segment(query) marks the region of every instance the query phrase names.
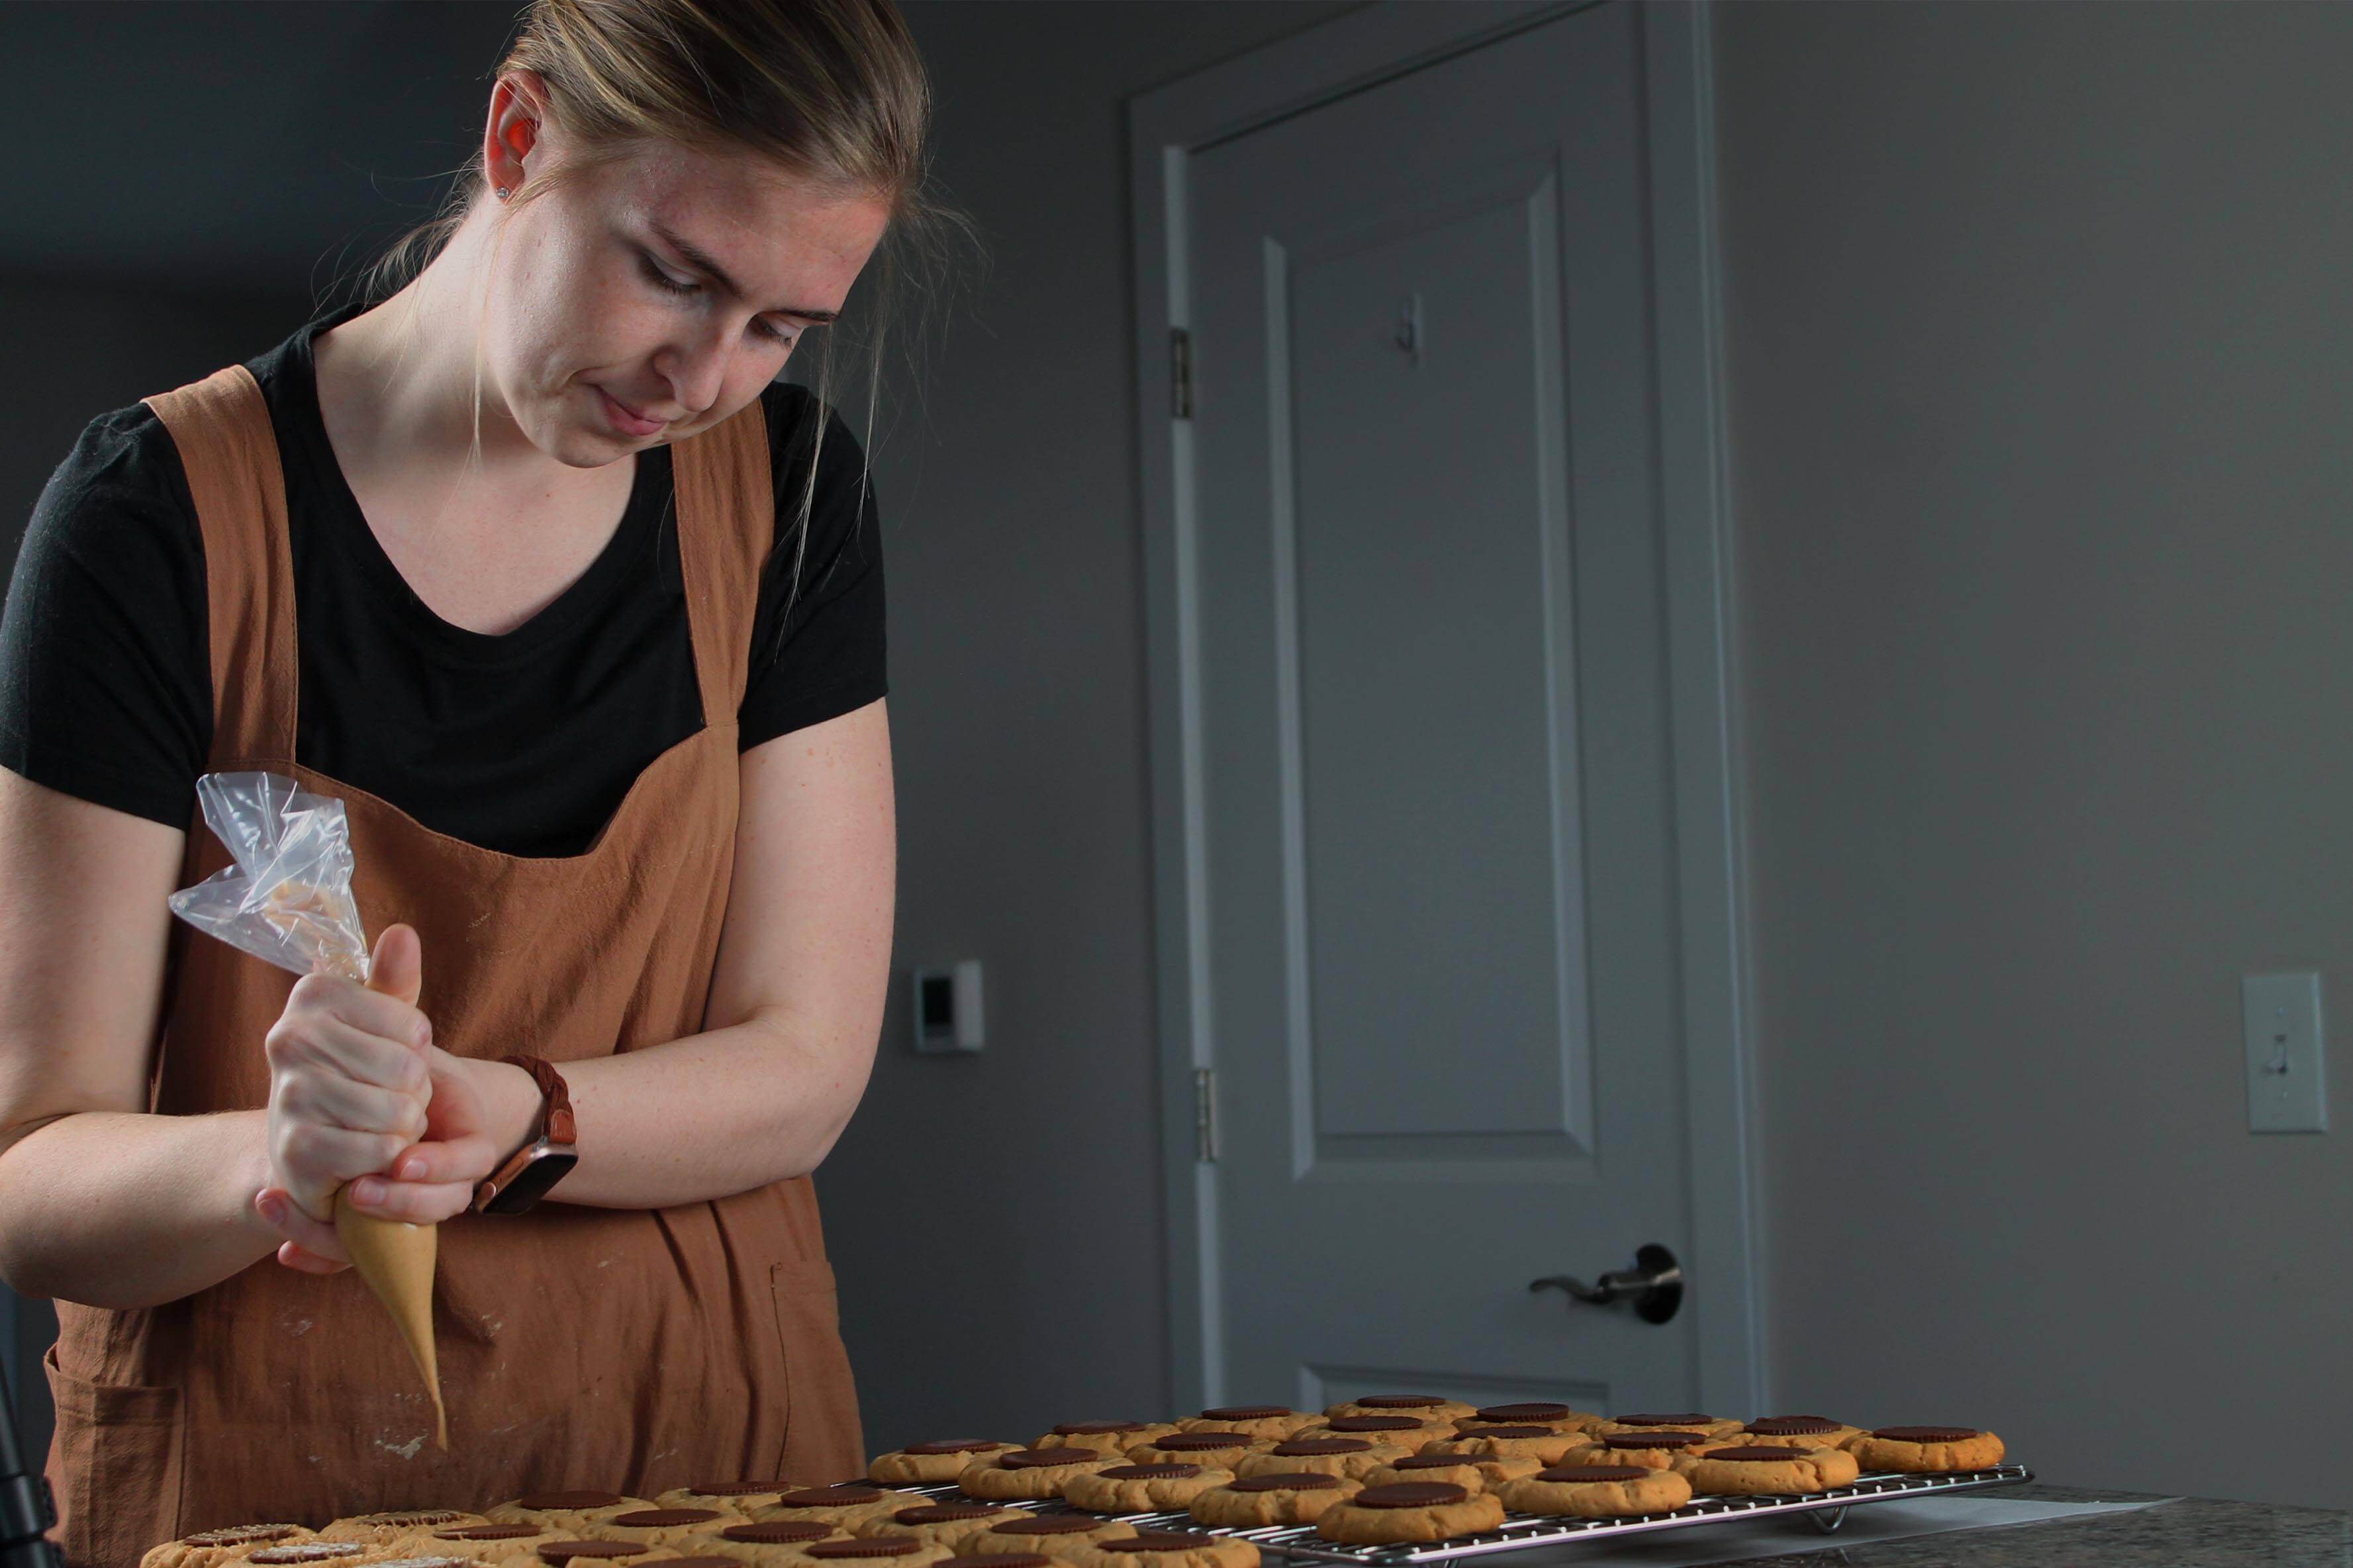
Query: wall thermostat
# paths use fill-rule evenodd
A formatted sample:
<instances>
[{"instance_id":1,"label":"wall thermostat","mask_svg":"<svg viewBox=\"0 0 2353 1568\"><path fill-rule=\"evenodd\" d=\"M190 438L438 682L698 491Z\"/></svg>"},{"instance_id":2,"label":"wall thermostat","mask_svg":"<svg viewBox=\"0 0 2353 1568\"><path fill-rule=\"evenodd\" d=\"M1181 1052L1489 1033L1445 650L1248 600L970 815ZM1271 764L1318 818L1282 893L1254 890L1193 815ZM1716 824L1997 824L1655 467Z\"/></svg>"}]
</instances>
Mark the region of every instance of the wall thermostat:
<instances>
[{"instance_id":1,"label":"wall thermostat","mask_svg":"<svg viewBox=\"0 0 2353 1568\"><path fill-rule=\"evenodd\" d=\"M917 969L913 972L913 1016L914 1022L914 1049L923 1054L976 1052L983 1048L982 967L978 960L959 961L951 970Z\"/></svg>"}]
</instances>

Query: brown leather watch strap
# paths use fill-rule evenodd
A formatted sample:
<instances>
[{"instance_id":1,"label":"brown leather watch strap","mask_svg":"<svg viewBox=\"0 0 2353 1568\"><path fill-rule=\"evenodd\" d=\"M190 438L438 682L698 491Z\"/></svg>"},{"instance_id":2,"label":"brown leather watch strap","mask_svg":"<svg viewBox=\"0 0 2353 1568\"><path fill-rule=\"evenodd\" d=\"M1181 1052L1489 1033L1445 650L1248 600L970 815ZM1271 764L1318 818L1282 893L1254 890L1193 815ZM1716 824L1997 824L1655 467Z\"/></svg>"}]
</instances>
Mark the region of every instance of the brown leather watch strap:
<instances>
[{"instance_id":1,"label":"brown leather watch strap","mask_svg":"<svg viewBox=\"0 0 2353 1568\"><path fill-rule=\"evenodd\" d=\"M530 1073L541 1089L543 1099L541 1115L526 1142L526 1146L543 1138L560 1143L569 1144L576 1142L574 1116L568 1097L568 1086L551 1062L534 1056L518 1054L502 1057L501 1061L522 1068Z\"/></svg>"},{"instance_id":2,"label":"brown leather watch strap","mask_svg":"<svg viewBox=\"0 0 2353 1568\"><path fill-rule=\"evenodd\" d=\"M519 1148L488 1178L476 1185L472 1209L481 1213L533 1161L543 1143L567 1146L576 1143L575 1123L565 1081L550 1062L533 1056L516 1054L499 1058L529 1072L542 1091L543 1104L533 1128Z\"/></svg>"}]
</instances>

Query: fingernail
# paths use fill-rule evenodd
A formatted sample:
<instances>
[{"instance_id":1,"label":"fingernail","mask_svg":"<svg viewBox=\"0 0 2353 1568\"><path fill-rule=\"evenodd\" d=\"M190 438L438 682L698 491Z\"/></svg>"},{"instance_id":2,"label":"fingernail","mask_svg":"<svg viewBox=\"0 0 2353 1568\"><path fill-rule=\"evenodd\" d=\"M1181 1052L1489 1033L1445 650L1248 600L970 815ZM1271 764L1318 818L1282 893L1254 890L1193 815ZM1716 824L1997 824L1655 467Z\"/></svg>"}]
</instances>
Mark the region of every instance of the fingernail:
<instances>
[{"instance_id":1,"label":"fingernail","mask_svg":"<svg viewBox=\"0 0 2353 1568\"><path fill-rule=\"evenodd\" d=\"M412 1158L402 1162L396 1173L402 1179L414 1180L421 1178L425 1171L424 1162L417 1158Z\"/></svg>"},{"instance_id":2,"label":"fingernail","mask_svg":"<svg viewBox=\"0 0 2353 1568\"><path fill-rule=\"evenodd\" d=\"M283 1208L280 1201L274 1197L265 1196L259 1200L258 1206L264 1218L273 1225L280 1223L283 1218Z\"/></svg>"},{"instance_id":3,"label":"fingernail","mask_svg":"<svg viewBox=\"0 0 2353 1568\"><path fill-rule=\"evenodd\" d=\"M385 1195L384 1183L375 1177L362 1177L352 1184L353 1195L356 1201L364 1204L379 1203Z\"/></svg>"}]
</instances>

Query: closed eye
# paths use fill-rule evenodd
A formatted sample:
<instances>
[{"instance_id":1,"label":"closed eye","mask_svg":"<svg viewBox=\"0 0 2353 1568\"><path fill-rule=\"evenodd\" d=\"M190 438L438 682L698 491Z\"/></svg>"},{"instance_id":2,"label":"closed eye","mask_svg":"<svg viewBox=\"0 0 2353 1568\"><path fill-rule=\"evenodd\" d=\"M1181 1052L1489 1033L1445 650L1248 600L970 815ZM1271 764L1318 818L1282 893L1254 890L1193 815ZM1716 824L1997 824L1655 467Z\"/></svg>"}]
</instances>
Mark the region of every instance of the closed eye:
<instances>
[{"instance_id":1,"label":"closed eye","mask_svg":"<svg viewBox=\"0 0 2353 1568\"><path fill-rule=\"evenodd\" d=\"M669 293L686 296L702 292L702 286L691 281L672 279L658 266L649 255L640 251L639 256L642 272L649 281ZM754 329L758 335L788 347L796 341L799 333L784 331L764 319L755 321Z\"/></svg>"}]
</instances>

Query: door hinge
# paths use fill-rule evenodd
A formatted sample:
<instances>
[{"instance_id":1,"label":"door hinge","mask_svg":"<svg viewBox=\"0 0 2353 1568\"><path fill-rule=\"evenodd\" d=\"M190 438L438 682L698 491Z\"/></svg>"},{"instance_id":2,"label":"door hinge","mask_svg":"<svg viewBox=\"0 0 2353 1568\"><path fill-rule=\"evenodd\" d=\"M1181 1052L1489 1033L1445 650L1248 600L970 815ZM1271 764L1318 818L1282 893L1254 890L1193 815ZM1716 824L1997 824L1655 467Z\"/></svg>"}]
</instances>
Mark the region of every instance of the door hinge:
<instances>
[{"instance_id":1,"label":"door hinge","mask_svg":"<svg viewBox=\"0 0 2353 1568\"><path fill-rule=\"evenodd\" d=\"M1215 1163L1219 1157L1216 1115L1216 1081L1214 1067L1200 1067L1194 1070L1196 1155L1198 1163Z\"/></svg>"},{"instance_id":2,"label":"door hinge","mask_svg":"<svg viewBox=\"0 0 2353 1568\"><path fill-rule=\"evenodd\" d=\"M1188 419L1192 416L1192 372L1189 331L1182 328L1172 328L1170 335L1171 384L1171 413L1173 418Z\"/></svg>"}]
</instances>

